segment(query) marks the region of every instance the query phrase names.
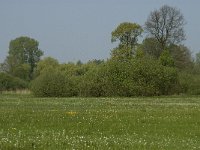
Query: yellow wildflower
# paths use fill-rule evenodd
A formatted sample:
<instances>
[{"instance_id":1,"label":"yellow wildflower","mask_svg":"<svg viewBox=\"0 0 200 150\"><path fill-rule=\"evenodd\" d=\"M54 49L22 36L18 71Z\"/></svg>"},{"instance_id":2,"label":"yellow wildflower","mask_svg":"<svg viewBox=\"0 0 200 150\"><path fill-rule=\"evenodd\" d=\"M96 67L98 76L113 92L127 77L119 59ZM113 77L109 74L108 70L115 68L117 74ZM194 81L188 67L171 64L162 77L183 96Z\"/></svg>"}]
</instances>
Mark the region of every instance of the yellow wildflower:
<instances>
[{"instance_id":1,"label":"yellow wildflower","mask_svg":"<svg viewBox=\"0 0 200 150\"><path fill-rule=\"evenodd\" d=\"M77 112L69 111L71 112L66 112L67 115L74 116L78 113Z\"/></svg>"}]
</instances>

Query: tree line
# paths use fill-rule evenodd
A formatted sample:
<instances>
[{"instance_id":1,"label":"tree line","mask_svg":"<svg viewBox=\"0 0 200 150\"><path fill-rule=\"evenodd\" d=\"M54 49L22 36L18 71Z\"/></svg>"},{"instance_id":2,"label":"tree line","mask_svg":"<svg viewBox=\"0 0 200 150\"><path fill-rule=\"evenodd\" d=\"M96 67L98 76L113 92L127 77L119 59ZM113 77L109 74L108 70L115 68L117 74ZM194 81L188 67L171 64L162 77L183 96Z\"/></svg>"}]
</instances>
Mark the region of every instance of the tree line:
<instances>
[{"instance_id":1,"label":"tree line","mask_svg":"<svg viewBox=\"0 0 200 150\"><path fill-rule=\"evenodd\" d=\"M8 55L5 60L1 65L0 70L0 91L7 90L12 90L28 88L37 96L96 96L144 96L167 95L184 93L187 94L200 94L200 53L196 53L196 58L192 58L191 53L188 47L182 44L186 37L184 30L185 21L183 15L177 8L165 5L159 9L152 11L149 15L144 27L134 22L124 22L118 25L111 33L111 42L117 42L118 46L112 49L110 58L106 60L91 60L86 63L81 62L60 64L56 59L49 57L41 59L43 55L43 51L39 49L39 42L29 37L23 36L10 41ZM144 33L146 35L141 43L138 42Z\"/></svg>"}]
</instances>

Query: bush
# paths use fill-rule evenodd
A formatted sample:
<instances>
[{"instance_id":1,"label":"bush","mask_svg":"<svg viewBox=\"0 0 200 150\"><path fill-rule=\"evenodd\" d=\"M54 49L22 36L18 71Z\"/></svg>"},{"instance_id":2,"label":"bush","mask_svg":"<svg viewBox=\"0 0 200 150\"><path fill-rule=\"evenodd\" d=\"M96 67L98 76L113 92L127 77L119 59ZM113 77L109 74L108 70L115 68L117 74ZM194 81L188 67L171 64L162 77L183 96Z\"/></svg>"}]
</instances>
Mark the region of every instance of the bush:
<instances>
[{"instance_id":1,"label":"bush","mask_svg":"<svg viewBox=\"0 0 200 150\"><path fill-rule=\"evenodd\" d=\"M177 92L178 82L178 77L176 69L172 67L163 66L158 60L150 59L143 57L138 57L131 59L125 59L121 60L113 59L109 60L105 63L98 65L85 66L81 66L69 65L63 65L55 67L49 67L43 70L37 78L33 81L31 85L31 89L36 96L49 97L56 97L83 96L95 97L104 96L145 96L166 95L173 94Z\"/></svg>"},{"instance_id":2,"label":"bush","mask_svg":"<svg viewBox=\"0 0 200 150\"><path fill-rule=\"evenodd\" d=\"M118 96L144 96L163 95L167 95L173 93L172 87L173 87L177 84L178 80L177 76L177 72L174 68L162 66L158 61L149 59L149 60L145 59L141 58L143 59L133 59L127 62L114 62L114 64L110 65L109 70L110 77L108 81L109 81L112 86L112 91L113 93L117 93Z\"/></svg>"},{"instance_id":3,"label":"bush","mask_svg":"<svg viewBox=\"0 0 200 150\"><path fill-rule=\"evenodd\" d=\"M96 97L105 96L105 84L104 77L105 79L104 73L105 73L104 69L104 65L98 65L100 66L96 66L92 68L90 68L90 69L86 74L79 78L79 95L81 96L85 96Z\"/></svg>"},{"instance_id":4,"label":"bush","mask_svg":"<svg viewBox=\"0 0 200 150\"><path fill-rule=\"evenodd\" d=\"M173 94L177 91L173 89L178 85L178 77L176 69L169 67L164 66L159 63L159 61L153 60L148 60L143 58L141 59L134 59L125 61L121 61L111 60L106 63L98 68L94 68L86 73L88 74L83 76L79 86L80 92L82 96L145 96L164 95Z\"/></svg>"},{"instance_id":5,"label":"bush","mask_svg":"<svg viewBox=\"0 0 200 150\"><path fill-rule=\"evenodd\" d=\"M179 75L180 87L180 91L181 93L185 93L191 95L200 95L200 75L198 74L192 74L185 72L180 72Z\"/></svg>"},{"instance_id":6,"label":"bush","mask_svg":"<svg viewBox=\"0 0 200 150\"><path fill-rule=\"evenodd\" d=\"M24 89L28 88L28 83L25 81L19 78L11 76L11 75L4 73L0 73L0 91L16 90L20 89Z\"/></svg>"},{"instance_id":7,"label":"bush","mask_svg":"<svg viewBox=\"0 0 200 150\"><path fill-rule=\"evenodd\" d=\"M70 78L69 78L62 72L57 69L53 70L49 69L49 70L44 72L40 75L34 80L32 81L31 85L31 89L34 94L35 95L41 97L67 97L76 95L75 88L76 90L75 86Z\"/></svg>"}]
</instances>

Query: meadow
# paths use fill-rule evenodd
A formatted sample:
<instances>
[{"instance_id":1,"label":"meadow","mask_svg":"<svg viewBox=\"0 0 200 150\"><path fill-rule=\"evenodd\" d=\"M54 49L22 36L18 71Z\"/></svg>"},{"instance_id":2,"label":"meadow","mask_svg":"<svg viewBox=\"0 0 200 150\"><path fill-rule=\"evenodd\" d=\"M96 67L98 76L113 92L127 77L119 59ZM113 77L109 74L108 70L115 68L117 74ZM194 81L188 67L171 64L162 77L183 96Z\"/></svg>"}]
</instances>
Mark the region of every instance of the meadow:
<instances>
[{"instance_id":1,"label":"meadow","mask_svg":"<svg viewBox=\"0 0 200 150\"><path fill-rule=\"evenodd\" d=\"M185 149L200 149L200 97L174 97L118 98L35 98L30 95L2 94L0 96L0 150L28 150L32 149L43 150L86 149L92 150L117 149L121 150L126 149L156 149L160 150Z\"/></svg>"}]
</instances>

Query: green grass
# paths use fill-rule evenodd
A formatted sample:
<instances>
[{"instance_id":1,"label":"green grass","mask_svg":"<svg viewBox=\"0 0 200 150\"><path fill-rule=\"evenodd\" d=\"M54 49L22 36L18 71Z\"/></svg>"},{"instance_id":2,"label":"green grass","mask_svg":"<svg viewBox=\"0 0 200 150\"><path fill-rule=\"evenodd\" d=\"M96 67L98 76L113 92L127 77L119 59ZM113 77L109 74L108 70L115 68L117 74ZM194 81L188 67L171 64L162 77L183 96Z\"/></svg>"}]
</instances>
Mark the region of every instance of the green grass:
<instances>
[{"instance_id":1,"label":"green grass","mask_svg":"<svg viewBox=\"0 0 200 150\"><path fill-rule=\"evenodd\" d=\"M160 150L185 149L200 149L200 98L196 97L182 97L128 98L34 98L28 95L0 95L0 150L25 150L38 149L44 150L83 149L117 149L121 150L126 149L156 149Z\"/></svg>"}]
</instances>

